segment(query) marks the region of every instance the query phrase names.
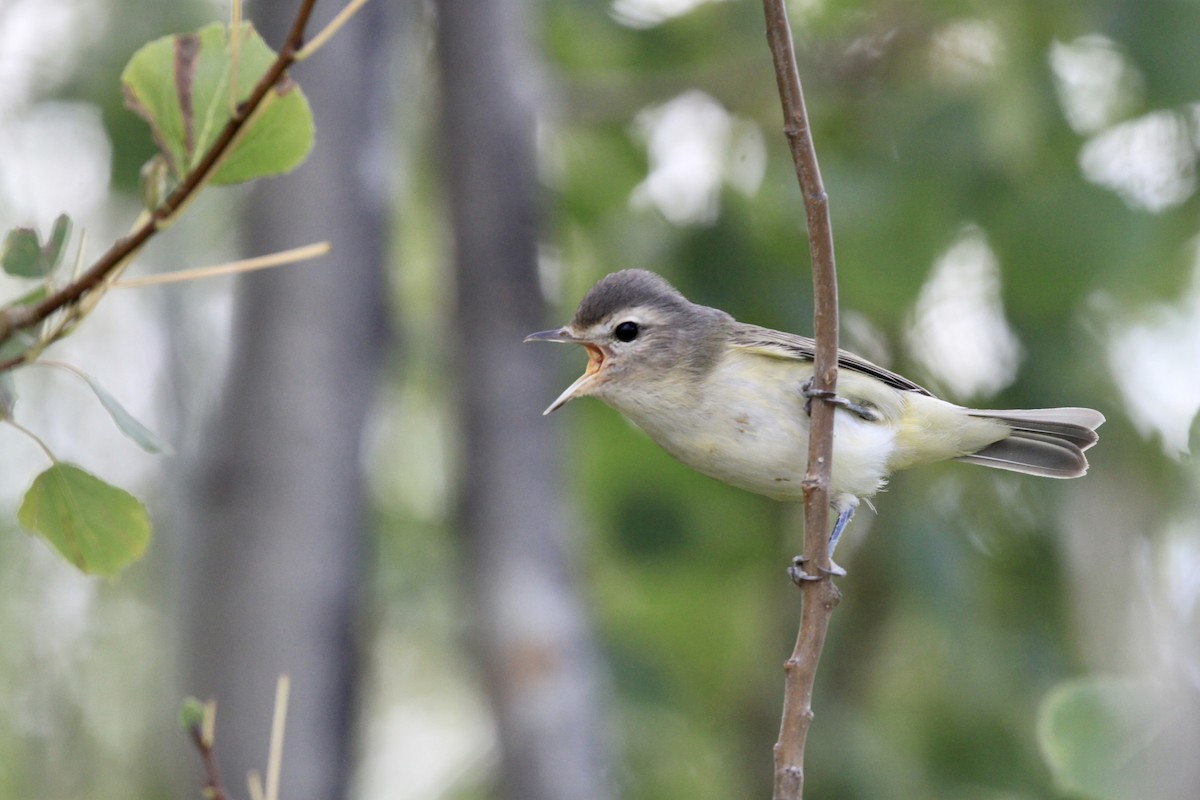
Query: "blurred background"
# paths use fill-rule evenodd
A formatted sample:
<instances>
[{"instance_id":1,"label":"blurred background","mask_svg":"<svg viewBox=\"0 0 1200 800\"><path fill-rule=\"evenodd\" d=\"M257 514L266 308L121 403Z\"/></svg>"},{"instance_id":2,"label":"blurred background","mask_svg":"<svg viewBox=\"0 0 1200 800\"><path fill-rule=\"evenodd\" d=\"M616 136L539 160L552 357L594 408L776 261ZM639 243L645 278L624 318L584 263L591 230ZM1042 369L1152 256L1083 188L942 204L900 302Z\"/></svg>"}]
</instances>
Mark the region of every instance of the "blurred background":
<instances>
[{"instance_id":1,"label":"blurred background","mask_svg":"<svg viewBox=\"0 0 1200 800\"><path fill-rule=\"evenodd\" d=\"M654 268L694 299L771 328L811 331L811 295L802 205L786 147L760 5L746 0L435 0L414 4L375 0L318 56L292 71L315 107L317 150L293 175L254 186L210 191L136 263L140 273L199 266L330 239L330 257L242 279L114 292L53 357L84 367L175 447L171 457L146 456L127 441L74 378L34 366L19 372L17 417L65 457L144 498L157 522L149 556L111 583L83 577L15 526L15 505L44 461L35 444L0 426L0 798L197 797L198 760L174 720L181 696L218 697L217 746L229 790L242 797L246 769L264 767L276 674L293 676L283 798L744 798L769 796L783 676L799 616L799 596L783 572L801 542L799 510L731 489L683 469L599 402L580 401L543 420L540 412L583 367L581 352L519 345L523 334L563 323L591 283L618 267ZM1045 798L1062 796L1038 745L1039 708L1064 680L1119 675L1162 687L1183 720L1164 717L1155 733L1192 752L1200 702L1200 477L1192 457L1200 398L1199 4L1168 0L982 3L963 0L791 0L790 11L837 243L844 345L958 402L981 407L1094 406L1108 417L1086 479L1056 483L951 463L901 474L852 525L838 553L847 575L819 675L806 773L809 798ZM62 210L86 230L90 258L127 229L137 212L136 175L153 146L143 124L120 105L119 70L143 42L228 16L226 3L113 0L0 0L0 222L45 227ZM280 42L296 3L266 0L245 6L270 43ZM1141 797L1200 797L1194 774L1166 772Z\"/></svg>"}]
</instances>

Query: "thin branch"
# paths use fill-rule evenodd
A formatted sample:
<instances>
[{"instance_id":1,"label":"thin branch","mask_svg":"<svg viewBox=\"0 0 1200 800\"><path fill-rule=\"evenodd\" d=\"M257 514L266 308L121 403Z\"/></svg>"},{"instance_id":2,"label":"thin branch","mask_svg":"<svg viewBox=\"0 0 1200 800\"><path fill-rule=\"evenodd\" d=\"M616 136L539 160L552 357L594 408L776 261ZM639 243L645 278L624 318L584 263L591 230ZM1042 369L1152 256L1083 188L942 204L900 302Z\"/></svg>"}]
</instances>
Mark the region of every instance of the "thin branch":
<instances>
[{"instance_id":1,"label":"thin branch","mask_svg":"<svg viewBox=\"0 0 1200 800\"><path fill-rule=\"evenodd\" d=\"M262 76L246 100L222 130L203 158L143 223L128 235L118 240L90 267L77 278L51 294L37 304L7 309L0 312L0 342L11 334L38 324L60 309L76 304L87 294L103 284L110 274L130 261L152 236L172 223L180 211L207 182L245 127L295 60L297 52L303 47L305 30L317 0L301 0L291 28L280 48L277 58ZM0 373L24 362L21 356L0 363Z\"/></svg>"},{"instance_id":2,"label":"thin branch","mask_svg":"<svg viewBox=\"0 0 1200 800\"><path fill-rule=\"evenodd\" d=\"M215 755L213 732L215 717L215 703L211 700L206 704L203 723L192 726L189 731L190 736L201 756L205 774L204 795L207 800L233 800L224 788Z\"/></svg>"},{"instance_id":3,"label":"thin branch","mask_svg":"<svg viewBox=\"0 0 1200 800\"><path fill-rule=\"evenodd\" d=\"M285 673L278 678L274 712L270 740L266 779L265 800L278 800L283 750L284 734L290 690L290 676Z\"/></svg>"},{"instance_id":4,"label":"thin branch","mask_svg":"<svg viewBox=\"0 0 1200 800\"><path fill-rule=\"evenodd\" d=\"M6 423L25 435L35 442L52 463L58 464L59 460L42 439L36 435L33 431L17 422L12 417L0 417L0 423Z\"/></svg>"},{"instance_id":5,"label":"thin branch","mask_svg":"<svg viewBox=\"0 0 1200 800\"><path fill-rule=\"evenodd\" d=\"M208 747L212 747L215 740L215 717L217 708L215 698L210 698L205 704L201 727L201 737Z\"/></svg>"},{"instance_id":6,"label":"thin branch","mask_svg":"<svg viewBox=\"0 0 1200 800\"><path fill-rule=\"evenodd\" d=\"M296 61L303 61L311 56L316 52L366 4L367 0L351 0L348 4L314 37L296 54Z\"/></svg>"},{"instance_id":7,"label":"thin branch","mask_svg":"<svg viewBox=\"0 0 1200 800\"><path fill-rule=\"evenodd\" d=\"M175 271L121 280L114 284L114 288L135 288L195 280L241 273L297 263L327 254L331 249L328 241L313 244L265 255L212 266Z\"/></svg>"},{"instance_id":8,"label":"thin branch","mask_svg":"<svg viewBox=\"0 0 1200 800\"><path fill-rule=\"evenodd\" d=\"M834 406L827 402L812 403L808 468L804 482L805 518L804 549L821 578L804 582L801 620L793 654L785 664L785 689L780 735L774 751L775 761L774 800L798 800L803 797L805 744L812 717L813 686L832 611L841 596L829 577L828 539L829 535L829 486L832 463ZM828 201L820 174L798 72L790 26L784 0L763 0L767 32L784 117L784 132L788 140L805 205L814 287L814 326L815 350L813 388L819 396L836 390L838 339L838 308L836 273Z\"/></svg>"}]
</instances>

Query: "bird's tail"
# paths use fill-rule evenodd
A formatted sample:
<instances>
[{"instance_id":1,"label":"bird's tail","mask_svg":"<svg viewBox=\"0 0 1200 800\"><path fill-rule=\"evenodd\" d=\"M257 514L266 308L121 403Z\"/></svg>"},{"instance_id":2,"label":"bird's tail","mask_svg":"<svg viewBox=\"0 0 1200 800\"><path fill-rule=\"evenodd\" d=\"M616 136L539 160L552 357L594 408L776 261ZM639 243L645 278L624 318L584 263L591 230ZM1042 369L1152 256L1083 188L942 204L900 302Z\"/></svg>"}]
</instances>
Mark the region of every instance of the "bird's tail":
<instances>
[{"instance_id":1,"label":"bird's tail","mask_svg":"<svg viewBox=\"0 0 1200 800\"><path fill-rule=\"evenodd\" d=\"M1088 465L1084 452L1098 441L1095 431L1106 419L1100 412L1086 408L1066 407L1034 410L970 410L970 416L997 419L1013 429L1009 436L959 460L989 467L1054 478L1075 478L1087 473Z\"/></svg>"}]
</instances>

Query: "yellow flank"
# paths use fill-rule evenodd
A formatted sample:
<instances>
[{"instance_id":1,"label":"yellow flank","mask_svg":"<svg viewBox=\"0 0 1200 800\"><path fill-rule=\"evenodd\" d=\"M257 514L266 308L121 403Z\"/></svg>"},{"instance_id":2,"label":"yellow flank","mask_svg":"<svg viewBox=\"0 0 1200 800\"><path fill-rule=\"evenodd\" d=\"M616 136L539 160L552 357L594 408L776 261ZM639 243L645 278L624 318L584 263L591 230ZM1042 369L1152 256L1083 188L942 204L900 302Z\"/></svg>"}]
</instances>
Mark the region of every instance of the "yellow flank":
<instances>
[{"instance_id":1,"label":"yellow flank","mask_svg":"<svg viewBox=\"0 0 1200 800\"><path fill-rule=\"evenodd\" d=\"M897 393L903 403L895 450L888 463L888 471L955 458L976 452L988 445L1006 438L1012 430L1008 425L997 419L970 415L969 410L934 397L910 392Z\"/></svg>"}]
</instances>

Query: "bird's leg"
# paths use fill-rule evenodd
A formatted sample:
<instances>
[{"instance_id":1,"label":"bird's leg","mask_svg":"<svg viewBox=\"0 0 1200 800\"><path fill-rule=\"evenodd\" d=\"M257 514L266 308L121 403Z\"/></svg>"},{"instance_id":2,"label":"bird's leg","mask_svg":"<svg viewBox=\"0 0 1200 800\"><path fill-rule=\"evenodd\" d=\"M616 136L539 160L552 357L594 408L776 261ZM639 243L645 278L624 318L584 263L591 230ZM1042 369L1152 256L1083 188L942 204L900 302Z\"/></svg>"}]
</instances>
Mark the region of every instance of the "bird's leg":
<instances>
[{"instance_id":1,"label":"bird's leg","mask_svg":"<svg viewBox=\"0 0 1200 800\"><path fill-rule=\"evenodd\" d=\"M867 422L877 422L882 418L879 412L867 405L857 403L828 390L818 390L812 387L813 380L809 378L800 386L800 392L806 399L804 408L806 413L811 416L811 407L813 398L820 398L836 406L846 409Z\"/></svg>"},{"instance_id":2,"label":"bird's leg","mask_svg":"<svg viewBox=\"0 0 1200 800\"><path fill-rule=\"evenodd\" d=\"M828 574L841 577L846 575L846 570L838 565L833 560L834 551L841 536L854 514L857 502L839 511L838 516L830 536L828 547L828 554L830 565Z\"/></svg>"},{"instance_id":3,"label":"bird's leg","mask_svg":"<svg viewBox=\"0 0 1200 800\"><path fill-rule=\"evenodd\" d=\"M847 575L846 570L833 561L833 553L841 536L854 514L857 505L856 501L844 508L840 509L830 537L827 551L831 567L827 569L818 566L817 571L824 575L840 577ZM802 554L793 558L792 564L788 569L789 578L799 586L802 582L819 580L821 576L808 573L803 567L810 559Z\"/></svg>"}]
</instances>

